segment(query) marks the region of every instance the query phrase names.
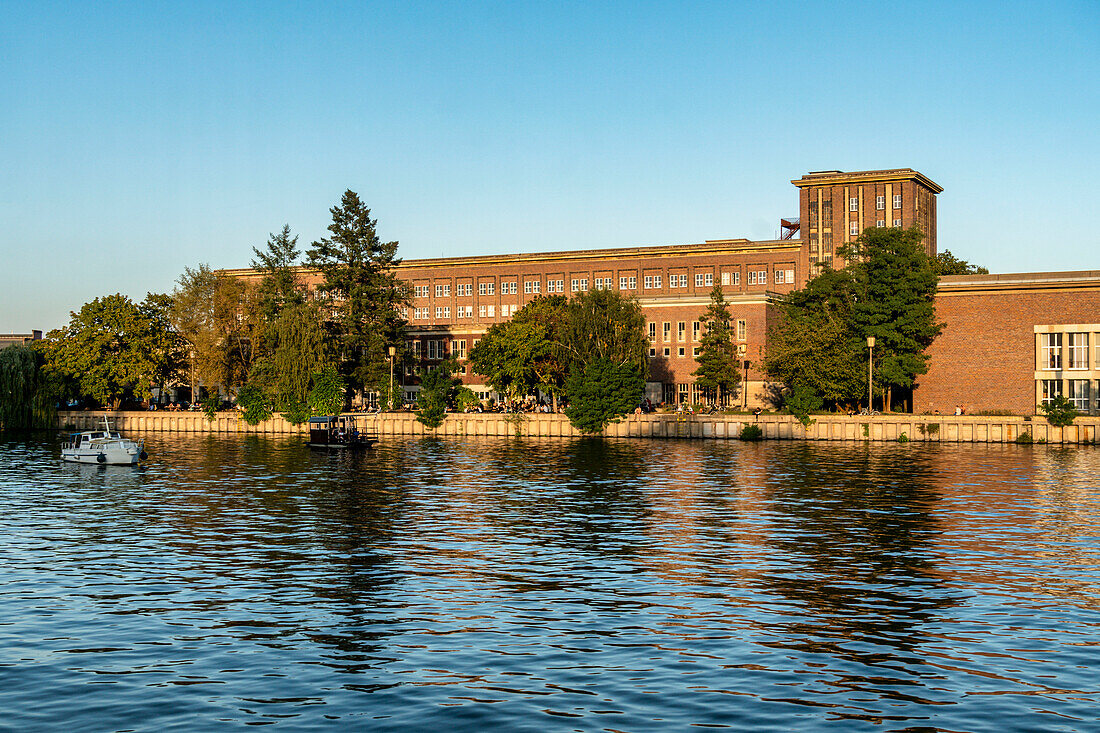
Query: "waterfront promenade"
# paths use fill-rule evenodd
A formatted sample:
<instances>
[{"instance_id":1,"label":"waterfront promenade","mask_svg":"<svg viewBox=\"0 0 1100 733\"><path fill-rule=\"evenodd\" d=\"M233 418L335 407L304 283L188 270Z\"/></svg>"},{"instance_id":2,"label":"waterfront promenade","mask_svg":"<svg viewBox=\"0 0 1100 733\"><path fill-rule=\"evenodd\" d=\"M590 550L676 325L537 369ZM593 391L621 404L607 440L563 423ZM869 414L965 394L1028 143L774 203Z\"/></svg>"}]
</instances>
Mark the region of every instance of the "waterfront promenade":
<instances>
[{"instance_id":1,"label":"waterfront promenade","mask_svg":"<svg viewBox=\"0 0 1100 733\"><path fill-rule=\"evenodd\" d=\"M831 415L816 416L814 424L804 427L790 415L717 415L658 413L632 416L605 428L605 437L640 438L737 439L744 425L759 425L765 439L897 442L902 434L913 442L984 443L1013 443L1022 434L1030 431L1033 441L1054 444L1096 444L1100 435L1100 417L1082 417L1066 428L1053 427L1043 417L985 416L952 416L896 414L871 417ZM359 429L377 433L380 437L403 435L574 437L581 436L564 415L546 414L451 413L437 430L427 429L409 412L355 415ZM87 430L100 426L105 413L119 430L130 432L163 432L284 435L306 434L308 427L292 425L278 416L252 427L232 411L219 412L215 420L209 422L202 413L67 411L58 413L58 429Z\"/></svg>"}]
</instances>

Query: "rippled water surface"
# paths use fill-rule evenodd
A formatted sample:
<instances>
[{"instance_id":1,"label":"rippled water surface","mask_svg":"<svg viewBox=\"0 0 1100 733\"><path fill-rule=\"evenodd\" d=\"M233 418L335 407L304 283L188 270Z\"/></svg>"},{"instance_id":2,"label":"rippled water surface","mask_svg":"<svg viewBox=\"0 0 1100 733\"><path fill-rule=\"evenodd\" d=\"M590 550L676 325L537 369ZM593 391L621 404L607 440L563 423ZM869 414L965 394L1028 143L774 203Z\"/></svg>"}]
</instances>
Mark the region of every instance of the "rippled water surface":
<instances>
[{"instance_id":1,"label":"rippled water surface","mask_svg":"<svg viewBox=\"0 0 1100 733\"><path fill-rule=\"evenodd\" d=\"M312 453L296 440L153 435L148 465L139 469L61 464L53 435L0 442L0 730L201 730L267 723L287 729L613 731L684 730L693 726L757 730L918 731L1024 730L1096 731L1100 725L1100 451L1088 448L631 441L564 441L394 439L363 454Z\"/></svg>"}]
</instances>

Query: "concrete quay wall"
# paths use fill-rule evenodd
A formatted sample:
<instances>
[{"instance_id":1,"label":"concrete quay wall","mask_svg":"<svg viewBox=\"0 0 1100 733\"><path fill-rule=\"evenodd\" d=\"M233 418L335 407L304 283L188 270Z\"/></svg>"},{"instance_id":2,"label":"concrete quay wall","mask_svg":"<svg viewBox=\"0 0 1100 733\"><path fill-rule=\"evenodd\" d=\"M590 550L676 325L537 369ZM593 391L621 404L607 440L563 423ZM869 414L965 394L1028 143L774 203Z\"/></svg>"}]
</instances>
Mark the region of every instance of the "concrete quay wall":
<instances>
[{"instance_id":1,"label":"concrete quay wall","mask_svg":"<svg viewBox=\"0 0 1100 733\"><path fill-rule=\"evenodd\" d=\"M1036 417L1029 421L1018 417L885 415L872 417L817 416L815 423L805 428L791 416L763 415L758 418L741 415L680 415L669 413L631 416L606 428L604 435L611 437L649 438L736 439L745 425L757 424L767 439L896 442L903 433L911 442L1012 443L1022 432L1030 432L1034 441L1055 444L1094 444L1100 442L1100 417L1077 418L1073 425L1063 428L1052 427L1044 418ZM462 413L448 414L441 427L433 431L420 424L412 413L354 414L360 431L371 431L383 436L403 435L574 437L581 436L564 415L548 414L515 415ZM307 426L293 426L278 415L256 426L247 425L236 413L220 412L214 421L207 421L203 413L70 411L57 413L59 429L88 430L101 426L104 414L122 432L168 432L277 435L302 435L308 432Z\"/></svg>"}]
</instances>

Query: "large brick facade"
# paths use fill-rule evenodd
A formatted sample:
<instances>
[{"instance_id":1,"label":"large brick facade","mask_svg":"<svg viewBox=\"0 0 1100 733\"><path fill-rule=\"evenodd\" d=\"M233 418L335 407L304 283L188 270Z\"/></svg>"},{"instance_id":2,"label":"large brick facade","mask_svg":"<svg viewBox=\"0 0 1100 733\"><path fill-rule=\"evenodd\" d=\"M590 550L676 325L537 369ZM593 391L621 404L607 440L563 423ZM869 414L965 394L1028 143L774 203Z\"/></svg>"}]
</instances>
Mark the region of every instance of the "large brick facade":
<instances>
[{"instance_id":1,"label":"large brick facade","mask_svg":"<svg viewBox=\"0 0 1100 733\"><path fill-rule=\"evenodd\" d=\"M960 404L967 413L986 411L1006 411L1018 414L1034 414L1038 400L1036 383L1044 379L1070 380L1078 376L1070 370L1046 370L1038 356L1036 326L1095 324L1100 320L1100 272L1066 272L955 276L943 277L936 300L937 319L945 325L942 333L927 351L931 359L928 373L920 377L914 395L914 411L950 413ZM1100 357L1094 333L1088 344L1088 361L1094 369ZM1096 391L1099 387L1093 378L1090 411L1096 412ZM1091 376L1091 370L1081 370L1081 376Z\"/></svg>"},{"instance_id":2,"label":"large brick facade","mask_svg":"<svg viewBox=\"0 0 1100 733\"><path fill-rule=\"evenodd\" d=\"M843 267L843 259L837 251L855 240L864 229L878 227L918 227L924 234L927 254L934 257L937 253L936 218L936 197L943 189L924 175L910 168L852 172L830 171L813 172L791 182L800 189L800 221L802 238L807 245L806 252L815 274L819 268L830 265L836 268Z\"/></svg>"},{"instance_id":3,"label":"large brick facade","mask_svg":"<svg viewBox=\"0 0 1100 733\"><path fill-rule=\"evenodd\" d=\"M874 171L810 173L792 182L799 188L801 239L754 241L743 239L713 240L698 244L416 260L405 260L396 274L410 285L412 297L407 315L410 351L421 366L451 355L461 360L491 325L504 321L537 295L575 293L598 288L615 289L638 299L651 333L648 395L669 402L701 400L694 387L695 351L700 345L701 319L716 283L729 301L740 354L752 364L745 376L748 384L738 399L749 405L762 404L767 386L759 367L766 352L768 330L775 315L772 297L802 286L825 265L843 266L836 249L854 240L865 227L918 226L925 234L928 254L936 255L936 196L943 188L920 173L907 168ZM1047 390L1088 390L1087 410L1100 412L1100 273L951 276L942 280L935 307L946 328L930 349L930 370L919 379L913 398L914 412L951 412L960 404L967 412L1002 411L1030 414ZM1088 369L1052 370L1038 359L1045 329L1064 333L1067 359L1071 340L1088 339ZM465 373L462 380L474 388L485 389L480 375ZM415 390L414 366L410 363L403 382ZM251 270L228 270L229 274L252 278ZM313 285L317 276L305 273Z\"/></svg>"}]
</instances>

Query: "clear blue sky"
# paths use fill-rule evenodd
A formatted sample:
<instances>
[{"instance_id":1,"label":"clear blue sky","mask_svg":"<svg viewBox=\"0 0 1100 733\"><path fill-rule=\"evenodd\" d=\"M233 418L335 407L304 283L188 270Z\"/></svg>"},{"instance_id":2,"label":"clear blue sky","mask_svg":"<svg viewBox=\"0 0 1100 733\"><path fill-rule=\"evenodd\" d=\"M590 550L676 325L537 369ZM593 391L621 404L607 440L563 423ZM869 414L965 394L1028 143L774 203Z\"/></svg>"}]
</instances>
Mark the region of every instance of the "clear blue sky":
<instances>
[{"instance_id":1,"label":"clear blue sky","mask_svg":"<svg viewBox=\"0 0 1100 733\"><path fill-rule=\"evenodd\" d=\"M915 167L946 188L939 198L939 246L998 271L1100 269L1094 179L1100 167L1100 3L684 3L243 3L0 2L0 332L56 328L87 300L118 291L140 300L147 291L169 291L185 266L246 267L252 248L287 222L305 245L324 234L331 207L348 187L358 192L405 258L692 242L725 237L773 238L781 216L797 215L797 190L788 182L810 170Z\"/></svg>"}]
</instances>

